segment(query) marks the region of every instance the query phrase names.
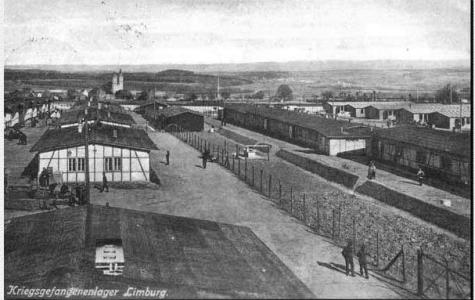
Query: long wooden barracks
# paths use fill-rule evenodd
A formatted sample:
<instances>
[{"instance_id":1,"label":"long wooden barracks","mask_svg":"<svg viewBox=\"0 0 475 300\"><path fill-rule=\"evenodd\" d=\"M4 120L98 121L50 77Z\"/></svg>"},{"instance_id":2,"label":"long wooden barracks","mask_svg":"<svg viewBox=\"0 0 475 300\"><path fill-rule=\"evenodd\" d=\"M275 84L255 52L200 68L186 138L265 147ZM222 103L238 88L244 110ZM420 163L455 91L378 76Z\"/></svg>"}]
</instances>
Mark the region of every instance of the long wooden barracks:
<instances>
[{"instance_id":1,"label":"long wooden barracks","mask_svg":"<svg viewBox=\"0 0 475 300\"><path fill-rule=\"evenodd\" d=\"M150 160L149 155L151 150L159 150L144 130L100 124L90 125L88 135L89 143L88 147L90 182L102 182L102 173L105 172L107 179L112 182L133 181L150 181ZM39 158L38 179L43 168L51 168L53 175L61 177L63 182L85 182L85 137L82 125L75 127L60 128L48 130L29 151L38 153Z\"/></svg>"},{"instance_id":2,"label":"long wooden barracks","mask_svg":"<svg viewBox=\"0 0 475 300\"><path fill-rule=\"evenodd\" d=\"M360 152L364 154L367 142L371 137L371 129L367 127L347 122L317 116L261 106L236 104L227 104L224 109L224 118L228 123L253 130L281 139L297 144L315 149L318 152L330 155L335 155L345 152Z\"/></svg>"}]
</instances>

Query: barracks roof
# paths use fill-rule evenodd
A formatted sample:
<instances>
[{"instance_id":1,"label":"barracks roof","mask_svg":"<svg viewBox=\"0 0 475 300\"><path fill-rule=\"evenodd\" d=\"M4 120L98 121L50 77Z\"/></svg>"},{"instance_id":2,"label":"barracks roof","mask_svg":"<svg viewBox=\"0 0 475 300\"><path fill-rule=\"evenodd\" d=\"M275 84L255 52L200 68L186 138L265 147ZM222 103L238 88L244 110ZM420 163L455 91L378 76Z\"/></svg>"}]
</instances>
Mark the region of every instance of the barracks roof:
<instances>
[{"instance_id":1,"label":"barracks roof","mask_svg":"<svg viewBox=\"0 0 475 300\"><path fill-rule=\"evenodd\" d=\"M140 129L136 129L103 125L90 125L89 142L91 144L97 144L121 147L148 151L153 150L158 150L157 147L149 137L146 132ZM51 129L45 132L31 149L30 152L44 152L59 149L84 145L84 131L80 134L77 127L66 127L68 128ZM113 131L117 130L117 139L113 135Z\"/></svg>"},{"instance_id":2,"label":"barracks roof","mask_svg":"<svg viewBox=\"0 0 475 300\"><path fill-rule=\"evenodd\" d=\"M255 114L263 117L280 121L289 124L298 126L316 131L325 136L331 138L338 138L342 139L347 138L369 138L371 135L371 128L364 126L359 126L354 123L350 123L347 121L336 120L308 114L304 114L291 111L261 106L236 104L229 104L225 106L225 109L238 111L242 113Z\"/></svg>"},{"instance_id":3,"label":"barracks roof","mask_svg":"<svg viewBox=\"0 0 475 300\"><path fill-rule=\"evenodd\" d=\"M129 287L167 290L166 298L315 298L313 294L249 228L203 220L111 207L90 205L60 209L48 212L15 218L5 225L5 275L4 280L6 285L12 284L34 288L67 288L72 286L82 289L119 289L119 294L108 298L123 298ZM116 276L105 275L101 270L95 268L96 248L111 242L122 248L124 260L123 274Z\"/></svg>"},{"instance_id":4,"label":"barracks roof","mask_svg":"<svg viewBox=\"0 0 475 300\"><path fill-rule=\"evenodd\" d=\"M375 135L382 138L415 145L426 148L450 153L464 157L469 157L471 153L471 143L470 134L466 133L457 133L413 126L398 126L398 127L379 129L375 131Z\"/></svg>"},{"instance_id":5,"label":"barracks roof","mask_svg":"<svg viewBox=\"0 0 475 300\"><path fill-rule=\"evenodd\" d=\"M403 108L412 113L430 113L437 112L441 114L446 115L450 117L459 117L461 111L463 117L469 117L471 110L471 105L468 104L460 106L459 104L451 104L429 103L422 104L413 104L408 107Z\"/></svg>"},{"instance_id":6,"label":"barracks roof","mask_svg":"<svg viewBox=\"0 0 475 300\"><path fill-rule=\"evenodd\" d=\"M96 119L120 124L131 125L136 123L129 114L125 113L116 112L104 109L93 108L89 107L88 110L88 119L92 120L96 120ZM85 109L78 109L67 111L63 113L59 121L61 125L68 124L78 123L77 122L85 117Z\"/></svg>"}]
</instances>

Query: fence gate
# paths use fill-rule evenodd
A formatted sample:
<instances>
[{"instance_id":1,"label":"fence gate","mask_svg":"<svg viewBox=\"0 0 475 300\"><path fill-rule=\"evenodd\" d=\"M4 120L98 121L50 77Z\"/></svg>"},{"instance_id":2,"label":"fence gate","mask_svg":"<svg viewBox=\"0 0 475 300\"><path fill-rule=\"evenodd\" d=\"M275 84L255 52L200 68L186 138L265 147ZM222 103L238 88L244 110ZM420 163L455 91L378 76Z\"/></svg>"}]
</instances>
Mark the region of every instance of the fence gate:
<instances>
[{"instance_id":1,"label":"fence gate","mask_svg":"<svg viewBox=\"0 0 475 300\"><path fill-rule=\"evenodd\" d=\"M417 275L418 279L417 286L419 296L425 296L429 298L450 299L468 299L472 298L471 281L469 277L449 268L448 261L442 262L425 253L421 250L417 250L417 266L418 264Z\"/></svg>"}]
</instances>

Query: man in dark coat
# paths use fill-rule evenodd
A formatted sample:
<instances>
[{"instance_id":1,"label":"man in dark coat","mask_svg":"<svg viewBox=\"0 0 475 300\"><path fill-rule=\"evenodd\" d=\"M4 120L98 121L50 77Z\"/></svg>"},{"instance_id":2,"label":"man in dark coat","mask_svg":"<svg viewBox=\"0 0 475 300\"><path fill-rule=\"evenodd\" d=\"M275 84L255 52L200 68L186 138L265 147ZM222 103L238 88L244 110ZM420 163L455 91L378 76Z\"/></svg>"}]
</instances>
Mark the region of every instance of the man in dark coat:
<instances>
[{"instance_id":1,"label":"man in dark coat","mask_svg":"<svg viewBox=\"0 0 475 300\"><path fill-rule=\"evenodd\" d=\"M368 274L367 263L367 255L364 244L362 244L360 249L357 254L358 260L360 267L360 275L363 276L363 271L365 274L365 278L367 279L369 278Z\"/></svg>"},{"instance_id":2,"label":"man in dark coat","mask_svg":"<svg viewBox=\"0 0 475 300\"><path fill-rule=\"evenodd\" d=\"M168 149L166 152L166 165L170 165L169 164L170 151Z\"/></svg>"},{"instance_id":3,"label":"man in dark coat","mask_svg":"<svg viewBox=\"0 0 475 300\"><path fill-rule=\"evenodd\" d=\"M103 172L103 180L101 193L102 192L105 190L103 189L107 189L107 192L109 192L109 190L107 178L105 172Z\"/></svg>"},{"instance_id":4,"label":"man in dark coat","mask_svg":"<svg viewBox=\"0 0 475 300\"><path fill-rule=\"evenodd\" d=\"M352 241L350 240L345 248L343 248L342 254L345 260L345 267L346 275L348 276L351 267L351 276L355 276L354 273L353 253L353 248Z\"/></svg>"}]
</instances>

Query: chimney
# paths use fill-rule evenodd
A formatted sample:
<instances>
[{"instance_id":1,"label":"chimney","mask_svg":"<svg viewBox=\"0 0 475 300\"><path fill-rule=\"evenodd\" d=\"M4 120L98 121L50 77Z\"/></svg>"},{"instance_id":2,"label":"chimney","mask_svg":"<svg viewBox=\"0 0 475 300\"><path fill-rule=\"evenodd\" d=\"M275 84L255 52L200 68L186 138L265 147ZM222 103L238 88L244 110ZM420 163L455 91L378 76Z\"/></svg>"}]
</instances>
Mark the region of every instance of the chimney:
<instances>
[{"instance_id":1,"label":"chimney","mask_svg":"<svg viewBox=\"0 0 475 300\"><path fill-rule=\"evenodd\" d=\"M117 138L117 129L113 129L113 137L116 138Z\"/></svg>"}]
</instances>

